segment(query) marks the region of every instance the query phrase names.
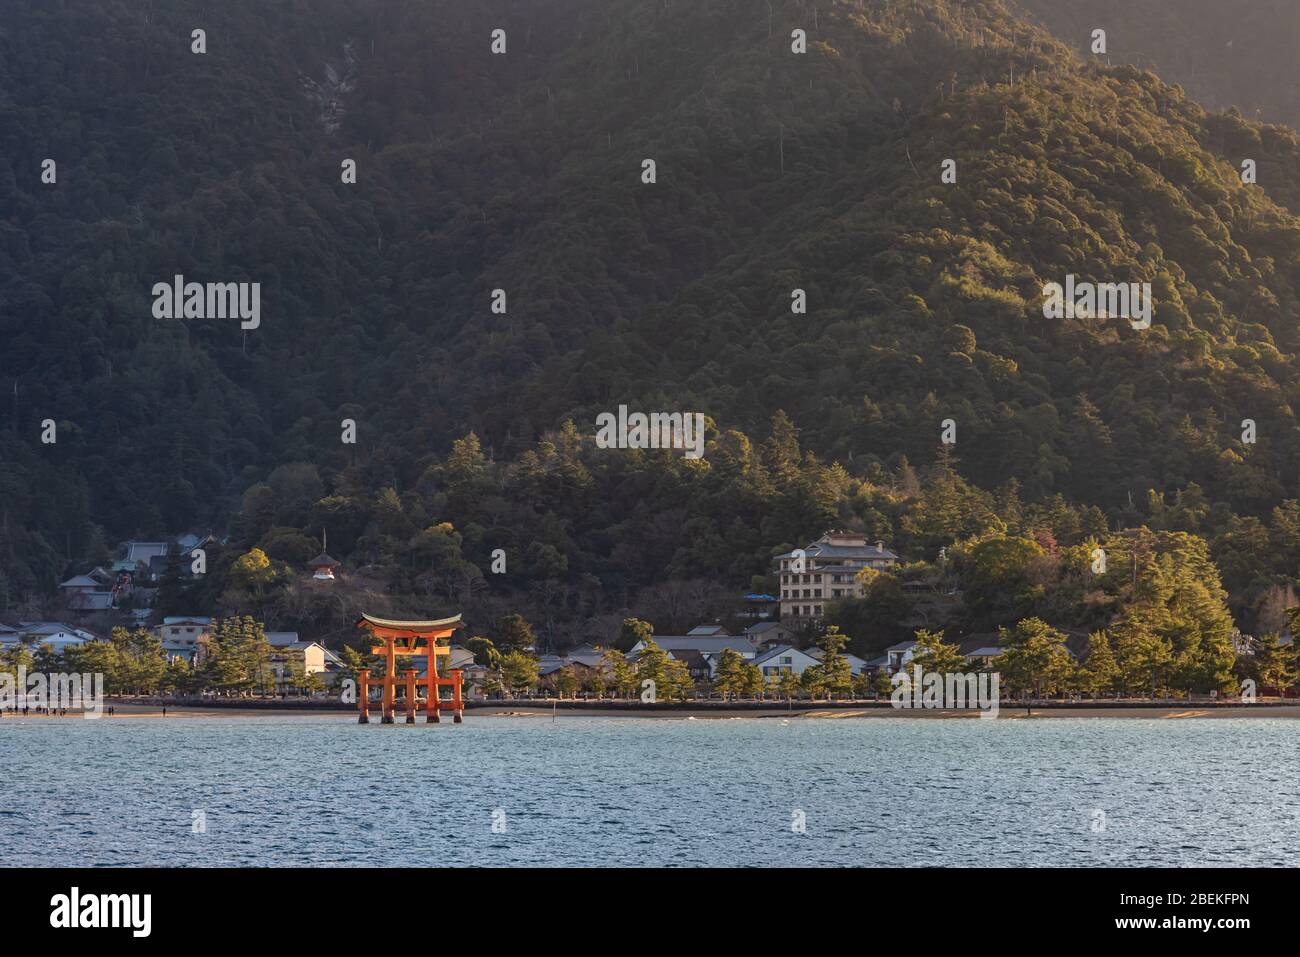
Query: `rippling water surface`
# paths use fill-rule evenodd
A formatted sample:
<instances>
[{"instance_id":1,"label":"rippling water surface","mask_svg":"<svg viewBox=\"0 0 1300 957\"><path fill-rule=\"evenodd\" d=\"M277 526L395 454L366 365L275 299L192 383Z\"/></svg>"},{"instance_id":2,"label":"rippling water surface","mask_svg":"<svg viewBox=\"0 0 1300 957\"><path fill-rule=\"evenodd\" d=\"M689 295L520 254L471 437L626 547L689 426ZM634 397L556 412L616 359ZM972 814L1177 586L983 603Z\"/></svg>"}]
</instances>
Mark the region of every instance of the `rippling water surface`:
<instances>
[{"instance_id":1,"label":"rippling water surface","mask_svg":"<svg viewBox=\"0 0 1300 957\"><path fill-rule=\"evenodd\" d=\"M1300 848L1300 722L1283 720L1044 719L1040 720L780 719L719 720L473 717L464 724L360 726L345 717L0 720L0 860L9 865L781 865L1292 865ZM207 833L194 833L195 811L202 811ZM791 827L801 810L806 832Z\"/></svg>"}]
</instances>

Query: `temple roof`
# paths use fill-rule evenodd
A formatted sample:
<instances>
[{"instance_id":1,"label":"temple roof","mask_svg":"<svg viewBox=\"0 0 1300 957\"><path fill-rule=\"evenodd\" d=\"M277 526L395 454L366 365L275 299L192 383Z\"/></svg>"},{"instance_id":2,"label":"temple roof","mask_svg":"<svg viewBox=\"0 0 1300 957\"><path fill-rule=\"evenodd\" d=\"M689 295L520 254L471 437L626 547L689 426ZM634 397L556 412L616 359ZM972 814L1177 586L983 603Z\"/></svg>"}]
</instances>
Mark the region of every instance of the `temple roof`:
<instances>
[{"instance_id":1,"label":"temple roof","mask_svg":"<svg viewBox=\"0 0 1300 957\"><path fill-rule=\"evenodd\" d=\"M318 567L337 567L339 563L323 551L320 555L308 562L309 567L315 568Z\"/></svg>"}]
</instances>

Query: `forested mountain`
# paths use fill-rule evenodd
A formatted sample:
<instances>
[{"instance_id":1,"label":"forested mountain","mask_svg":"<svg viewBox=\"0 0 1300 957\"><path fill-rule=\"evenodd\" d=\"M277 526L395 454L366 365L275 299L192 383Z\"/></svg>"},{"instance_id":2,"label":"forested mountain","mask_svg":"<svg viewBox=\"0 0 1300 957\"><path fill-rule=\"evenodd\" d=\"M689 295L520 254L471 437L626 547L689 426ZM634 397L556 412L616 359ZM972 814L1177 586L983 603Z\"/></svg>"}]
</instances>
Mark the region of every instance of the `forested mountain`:
<instances>
[{"instance_id":1,"label":"forested mountain","mask_svg":"<svg viewBox=\"0 0 1300 957\"><path fill-rule=\"evenodd\" d=\"M1295 81L1300 62L1300 6L1290 0L1015 0L1023 8L1078 51L1090 51L1093 30L1106 29L1107 56L1113 64L1130 64L1157 72L1165 81L1180 84L1203 105L1218 109L1235 108L1250 117L1300 127L1300 84Z\"/></svg>"},{"instance_id":2,"label":"forested mountain","mask_svg":"<svg viewBox=\"0 0 1300 957\"><path fill-rule=\"evenodd\" d=\"M552 623L666 603L683 580L736 589L768 571L767 557L836 523L865 527L917 561L996 529L1071 548L1127 525L1204 537L1241 614L1295 578L1300 558L1296 528L1300 141L1292 130L1206 110L1152 73L1079 54L997 0L542 0L164 3L6 0L0 46L0 607L28 601L123 537L206 526L231 532L230 551L205 587L204 601L261 591L257 580L227 581L230 559L255 545L285 563L310 558L327 526L330 550L398 607L519 608ZM704 412L714 425L704 462L592 448L595 415L617 408ZM179 273L192 281L262 282L262 326L243 332L237 321L154 319L150 289ZM1043 319L1042 287L1066 279L1153 284L1154 324L1141 332L1122 319ZM305 600L268 613L335 620ZM939 456L940 420L957 422L956 448ZM511 556L508 576L486 574L493 547ZM1242 185L1242 160L1258 162L1258 185ZM792 289L807 290L807 315L791 312ZM42 159L58 161L57 184L41 182ZM357 444L340 442L342 419L357 421ZM807 54L791 52L793 29L807 30ZM191 53L193 29L206 29L207 53ZM58 442L40 442L44 419L58 422ZM341 182L343 160L357 161L357 183ZM1241 442L1246 418L1257 422L1258 443ZM957 182L941 182L943 160L956 160ZM496 28L506 30L507 53L489 49ZM507 291L507 313L490 309L496 288ZM657 163L657 183L642 183L644 159Z\"/></svg>"}]
</instances>

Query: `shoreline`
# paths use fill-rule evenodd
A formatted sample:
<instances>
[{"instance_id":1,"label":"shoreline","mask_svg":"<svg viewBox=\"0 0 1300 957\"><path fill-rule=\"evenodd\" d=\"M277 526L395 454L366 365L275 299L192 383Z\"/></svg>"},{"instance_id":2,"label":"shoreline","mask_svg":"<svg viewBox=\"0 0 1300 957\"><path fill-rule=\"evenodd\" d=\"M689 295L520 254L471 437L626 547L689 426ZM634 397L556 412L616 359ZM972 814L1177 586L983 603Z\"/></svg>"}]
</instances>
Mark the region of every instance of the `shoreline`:
<instances>
[{"instance_id":1,"label":"shoreline","mask_svg":"<svg viewBox=\"0 0 1300 957\"><path fill-rule=\"evenodd\" d=\"M679 702L647 706L639 702L521 702L477 703L465 708L466 722L476 718L511 717L613 717L712 720L759 719L855 719L978 720L982 712L972 709L896 709L886 702L838 702L804 703L794 707L761 702ZM1096 717L1165 719L1300 718L1300 701L1271 701L1245 705L1238 703L1133 702L1082 704L1073 701L1000 706L996 720L1009 720ZM333 716L355 722L356 710L352 707L274 702L237 702L198 705L167 703L165 716L162 702L113 700L114 715L104 712L100 720L152 718L264 718ZM11 714L0 715L0 728L7 721L84 719L81 712L69 710L68 715ZM405 713L398 712L396 724L405 724ZM379 725L378 714L372 711L372 723ZM424 714L419 714L416 723L425 724ZM452 723L450 713L444 715L444 723Z\"/></svg>"}]
</instances>

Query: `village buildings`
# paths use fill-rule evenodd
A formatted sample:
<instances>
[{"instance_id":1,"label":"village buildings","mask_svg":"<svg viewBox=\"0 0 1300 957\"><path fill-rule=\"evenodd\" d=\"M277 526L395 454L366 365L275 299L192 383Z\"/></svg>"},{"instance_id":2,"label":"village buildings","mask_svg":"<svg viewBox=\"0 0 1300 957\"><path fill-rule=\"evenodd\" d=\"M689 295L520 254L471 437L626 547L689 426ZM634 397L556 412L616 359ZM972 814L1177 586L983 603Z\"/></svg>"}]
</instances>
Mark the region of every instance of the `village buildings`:
<instances>
[{"instance_id":1,"label":"village buildings","mask_svg":"<svg viewBox=\"0 0 1300 957\"><path fill-rule=\"evenodd\" d=\"M788 626L817 624L822 620L827 606L833 601L861 597L865 587L858 576L865 569L885 570L898 564L898 556L886 548L881 540L869 546L866 538L855 533L840 531L828 531L815 541L802 548L776 556L774 562L780 585L780 617Z\"/></svg>"},{"instance_id":2,"label":"village buildings","mask_svg":"<svg viewBox=\"0 0 1300 957\"><path fill-rule=\"evenodd\" d=\"M266 638L273 650L270 656L269 665L274 677L276 691L281 694L313 687L323 688L333 684L343 665L341 659L318 642L301 640L297 632L266 632Z\"/></svg>"},{"instance_id":3,"label":"village buildings","mask_svg":"<svg viewBox=\"0 0 1300 957\"><path fill-rule=\"evenodd\" d=\"M745 661L752 661L758 654L758 645L748 637L728 635L719 625L703 625L692 629L684 636L653 636L654 643L667 652L670 658L684 662L692 678L697 681L710 681L716 676L717 666L724 650L733 650ZM647 646L646 641L638 641L627 653L628 660L634 663Z\"/></svg>"},{"instance_id":4,"label":"village buildings","mask_svg":"<svg viewBox=\"0 0 1300 957\"><path fill-rule=\"evenodd\" d=\"M153 629L155 635L161 642L164 654L169 661L179 659L194 667L200 667L206 660L206 645L211 639L211 618L199 616L186 617L178 616L164 618L162 623Z\"/></svg>"}]
</instances>

